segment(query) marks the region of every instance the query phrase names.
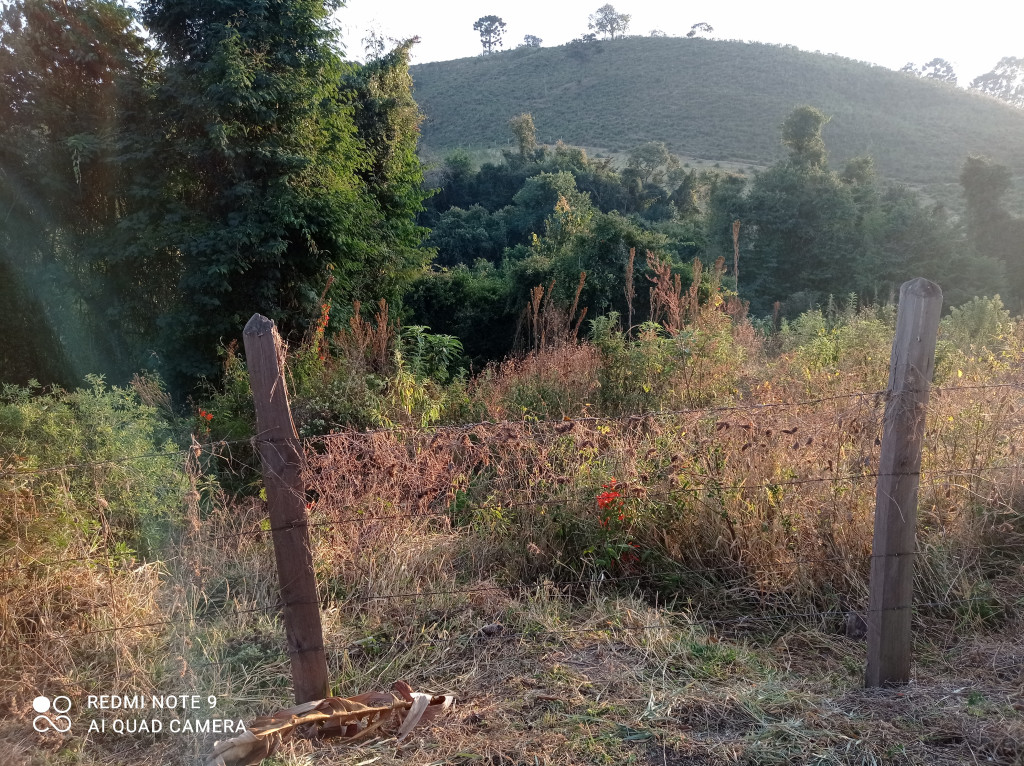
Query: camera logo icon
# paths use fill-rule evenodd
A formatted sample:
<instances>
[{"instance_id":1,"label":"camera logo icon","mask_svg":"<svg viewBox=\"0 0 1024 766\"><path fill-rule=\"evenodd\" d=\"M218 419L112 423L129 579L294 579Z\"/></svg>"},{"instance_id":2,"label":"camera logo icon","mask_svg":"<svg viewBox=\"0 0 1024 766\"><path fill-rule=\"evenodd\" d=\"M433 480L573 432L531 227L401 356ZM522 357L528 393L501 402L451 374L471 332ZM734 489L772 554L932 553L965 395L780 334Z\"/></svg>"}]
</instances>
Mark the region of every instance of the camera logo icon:
<instances>
[{"instance_id":1,"label":"camera logo icon","mask_svg":"<svg viewBox=\"0 0 1024 766\"><path fill-rule=\"evenodd\" d=\"M69 697L61 695L56 697L51 701L47 696L39 696L34 699L32 705L34 711L39 714L33 719L33 728L40 733L52 730L59 733L68 733L71 728L71 719L65 714L72 708L72 703Z\"/></svg>"}]
</instances>

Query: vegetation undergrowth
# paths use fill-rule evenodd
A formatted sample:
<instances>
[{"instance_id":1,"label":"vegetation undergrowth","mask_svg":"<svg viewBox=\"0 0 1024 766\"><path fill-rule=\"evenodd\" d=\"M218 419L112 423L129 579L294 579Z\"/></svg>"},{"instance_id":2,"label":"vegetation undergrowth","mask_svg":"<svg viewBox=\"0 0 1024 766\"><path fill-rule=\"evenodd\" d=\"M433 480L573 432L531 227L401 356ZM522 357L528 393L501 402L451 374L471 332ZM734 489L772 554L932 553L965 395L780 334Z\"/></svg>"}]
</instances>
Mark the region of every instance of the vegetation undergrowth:
<instances>
[{"instance_id":1,"label":"vegetation undergrowth","mask_svg":"<svg viewBox=\"0 0 1024 766\"><path fill-rule=\"evenodd\" d=\"M1018 656L1024 531L1015 443L1020 437L1022 327L994 297L956 308L942 322L919 502L919 551L915 589L918 686L897 723L885 729L884 705L859 690L863 648L849 632L850 616L864 610L885 375L895 316L893 308L831 304L773 328L754 326L722 283L722 268L693 266L691 286L655 266L650 320L628 328L614 314L582 322L578 312L538 293L524 317L526 352L471 376L461 369L456 342L401 325L383 303L367 316L356 307L341 331L328 332L330 307L288 360L292 404L305 447L307 500L333 681L341 695L387 685L396 678L463 696L472 711L413 747L427 760L504 756L554 764L683 762L735 753L742 763L787 762L826 752L824 763L948 763L982 747L999 763L1016 763L1021 723L1009 677L983 670L993 655ZM252 420L243 359L229 348L223 384L184 421L172 419L157 380L71 392L6 389L3 404L4 591L1 600L5 668L3 740L38 763L118 761L130 744L111 736L56 741L24 735L25 712L36 693L216 691L225 716L251 717L288 701L290 684L260 477L242 439ZM182 763L207 751L211 738L132 740L152 761ZM953 744L916 736L924 721L941 714ZM956 696L955 710L940 700L971 683L979 697ZM281 762L308 763L307 745L297 745ZM874 735L851 739L850 719Z\"/></svg>"}]
</instances>

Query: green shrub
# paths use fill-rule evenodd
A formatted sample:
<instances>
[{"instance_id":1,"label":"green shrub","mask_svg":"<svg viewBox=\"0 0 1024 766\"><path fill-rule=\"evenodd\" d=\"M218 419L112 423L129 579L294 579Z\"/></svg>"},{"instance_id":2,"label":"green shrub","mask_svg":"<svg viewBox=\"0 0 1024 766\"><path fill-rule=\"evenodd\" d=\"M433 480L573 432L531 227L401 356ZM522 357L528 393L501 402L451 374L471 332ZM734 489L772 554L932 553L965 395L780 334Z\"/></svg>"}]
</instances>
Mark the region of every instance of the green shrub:
<instances>
[{"instance_id":1,"label":"green shrub","mask_svg":"<svg viewBox=\"0 0 1024 766\"><path fill-rule=\"evenodd\" d=\"M89 388L66 392L58 389L45 393L37 387L5 386L0 395L0 463L6 472L0 480L0 493L13 508L23 507L27 512L5 515L0 525L0 540L31 557L59 556L60 551L78 542L89 548L104 534L111 536L106 542L125 553L133 551L147 559L159 546L182 511L187 485L182 458L171 439L171 424L153 407L142 404L133 388L107 387L99 376L88 377Z\"/></svg>"}]
</instances>

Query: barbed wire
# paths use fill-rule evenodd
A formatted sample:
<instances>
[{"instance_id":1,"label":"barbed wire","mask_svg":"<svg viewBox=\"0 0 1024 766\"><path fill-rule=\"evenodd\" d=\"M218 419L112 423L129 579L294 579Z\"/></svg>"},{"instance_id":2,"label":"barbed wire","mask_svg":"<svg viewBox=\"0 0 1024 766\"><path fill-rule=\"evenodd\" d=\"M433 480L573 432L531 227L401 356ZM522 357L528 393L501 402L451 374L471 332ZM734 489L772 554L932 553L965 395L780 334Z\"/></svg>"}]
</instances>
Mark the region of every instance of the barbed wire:
<instances>
[{"instance_id":1,"label":"barbed wire","mask_svg":"<svg viewBox=\"0 0 1024 766\"><path fill-rule=\"evenodd\" d=\"M851 482L898 476L925 475L929 477L954 476L971 476L982 472L1024 469L1024 464L1014 464L1009 466L995 466L966 469L925 470L916 473L908 472L867 472L830 477L826 476L774 481L757 484L727 484L715 482L715 477L691 473L686 480L699 479L708 480L703 484L676 488L664 493L645 492L641 494L627 495L622 499L655 500L670 500L682 495L694 495L708 490L721 491L763 490L812 484ZM285 526L268 526L211 536L204 539L212 541L291 530L302 527L315 528L385 520L404 520L447 517L457 514L461 515L521 508L533 508L597 503L593 497L581 498L561 497L547 500L517 501L451 508L441 511L427 513L417 512L390 514L361 514L339 519L319 521L293 522ZM342 505L334 510L359 510L360 506L352 505Z\"/></svg>"},{"instance_id":2,"label":"barbed wire","mask_svg":"<svg viewBox=\"0 0 1024 766\"><path fill-rule=\"evenodd\" d=\"M86 461L29 469L23 469L0 471L0 479L27 476L37 476L79 469L112 466L152 458L174 458L187 457L190 453L199 454L208 450L212 456L216 454L212 448L218 448L227 447L239 444L253 444L255 437L250 437L245 439L223 440L198 444L189 447L173 450L154 451L128 456L92 461Z\"/></svg>"},{"instance_id":3,"label":"barbed wire","mask_svg":"<svg viewBox=\"0 0 1024 766\"><path fill-rule=\"evenodd\" d=\"M0 568L0 572L13 572L27 569L44 568L88 561L123 561L134 557L129 554L112 553L108 555L96 555L52 560L44 562L29 562L19 563L9 567ZM1024 550L1024 540L1016 542L969 546L965 545L955 545L955 551L962 553L972 552L977 553ZM775 560L776 565L794 565L824 563L849 560L851 556L845 555L801 557ZM661 573L647 573L636 577L653 577L675 573L712 573L712 569L696 570L680 567L673 570ZM911 552L884 554L865 554L865 560L881 557L896 557L908 555L922 555L930 552L928 548ZM738 567L746 566L745 562L732 559L731 563ZM766 574L773 570L764 569L756 571L760 574ZM507 587L517 587L524 583L516 583ZM923 541L928 545L934 545L933 541ZM721 571L725 567L720 567L717 571ZM106 605L101 605L95 608L101 608ZM439 514L429 514L434 517Z\"/></svg>"},{"instance_id":4,"label":"barbed wire","mask_svg":"<svg viewBox=\"0 0 1024 766\"><path fill-rule=\"evenodd\" d=\"M656 410L620 415L566 417L559 419L483 420L472 423L428 426L395 426L361 431L349 429L321 435L298 437L301 443L347 437L371 436L379 434L415 432L429 434L446 431L458 432L488 426L516 425L553 426L570 422L634 422L652 418L737 411L753 411L786 408L797 408L846 399L885 397L887 390L876 390L845 393L789 402L770 402L726 405L668 410ZM259 439L258 434L246 438L228 439L199 443L173 450L161 450L101 460L76 462L30 469L0 470L0 479L24 476L31 476L76 469L116 465L149 458L184 456L190 453L210 451L214 455L213 449L244 444L255 446L276 441ZM948 386L933 386L930 390L940 396L958 391L1007 389L1024 390L1024 384L1013 383Z\"/></svg>"},{"instance_id":5,"label":"barbed wire","mask_svg":"<svg viewBox=\"0 0 1024 766\"><path fill-rule=\"evenodd\" d=\"M284 526L261 526L250 529L200 537L200 542L213 542L250 536L256 536L303 528L313 529L377 521L409 521L433 518L446 518L455 515L469 515L513 509L592 505L596 498L564 496L545 500L519 501L458 507L428 513L420 512L378 514L360 514L338 519L318 521L296 521ZM671 489L666 492L646 492L623 496L623 500L668 501L682 496L699 494L708 490L732 492L775 489L783 487L815 484L853 482L895 476L921 475L930 478L948 476L975 476L983 473L1024 469L1024 462L1010 465L938 470L924 470L915 474L908 472L866 472L830 477L826 476L758 483L724 484L709 475L690 474L686 480L702 479L707 483ZM44 562L20 562L10 566L0 567L0 572L11 572L29 568L41 568L77 562L124 559L128 554L113 554L109 555L94 555L55 559ZM336 510L359 510L361 506L345 505ZM9 555L10 551L5 551L2 555Z\"/></svg>"}]
</instances>

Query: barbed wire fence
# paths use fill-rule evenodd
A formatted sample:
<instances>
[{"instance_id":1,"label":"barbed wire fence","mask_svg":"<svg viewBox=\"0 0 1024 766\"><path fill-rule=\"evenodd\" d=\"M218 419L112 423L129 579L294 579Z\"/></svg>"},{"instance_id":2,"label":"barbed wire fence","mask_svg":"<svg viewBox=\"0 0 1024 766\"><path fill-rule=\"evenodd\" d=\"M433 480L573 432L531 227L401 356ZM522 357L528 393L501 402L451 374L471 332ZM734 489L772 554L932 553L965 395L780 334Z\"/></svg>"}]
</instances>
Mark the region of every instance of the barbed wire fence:
<instances>
[{"instance_id":1,"label":"barbed wire fence","mask_svg":"<svg viewBox=\"0 0 1024 766\"><path fill-rule=\"evenodd\" d=\"M762 438L788 418L798 423L772 432L803 449L809 440L831 447L828 435L851 428L860 438L843 460L859 470L846 473L819 455L824 474L731 483L727 474L698 473L686 465L670 477L650 477L642 488L625 479L617 483L625 500L660 505L686 500L708 502L708 493L761 494L786 490L826 489L875 483L880 473L874 469L884 392L870 391L800 401L656 412L627 416L527 422L486 422L426 429L394 428L363 432L344 432L303 439L309 488L302 499L310 505L306 526L311 532L339 530L350 536L352 526L402 523L451 525L497 512L537 513L556 509L575 517L598 512L595 487L572 487L554 496L458 505L457 490L437 491L395 502L410 492L401 485L384 494L377 485L355 495L351 488L351 472L335 471L339 455L361 449L366 453L355 471L365 474L388 467L380 460L381 449L400 447L413 456L446 451L469 435L472 448L481 445L475 464L483 464L484 449L520 450L521 441L509 442L510 432L518 432L533 445L558 442L578 444L604 436L599 427L618 427L657 437L702 429L730 456L744 455L757 447L744 448L756 431ZM686 577L719 580L740 582L801 567L850 563L862 572L874 556L867 552L854 561L848 551L824 555L774 555L770 571L740 560L718 561L716 567L696 567L677 562L634 574L592 569L572 577L534 579L469 587L430 586L395 592L379 592L372 581L340 601L326 594L312 603L323 609L363 610L379 602L496 593L522 593L542 588L576 592L593 588L662 587ZM711 608L696 609L702 623L714 630L754 630L766 626L785 626L805 621L834 623L845 616L837 606L774 612L770 598L759 598L736 598L732 610L720 600ZM88 605L88 612L110 614L110 626L55 633L52 637L71 641L93 635L130 633L168 627L196 629L202 622L249 615L278 615L288 605L276 597L259 606L210 608L206 615L134 622L117 619L117 599ZM112 460L3 472L0 479L33 480L151 459L175 460L184 471L189 460L221 460L227 469L237 469L229 448L238 445L254 446L258 439L198 443L177 451L140 454ZM992 476L1017 478L1024 462L974 466L974 455L965 455L966 463L959 467L923 470L922 485L933 491L950 483L962 495L985 494L979 490ZM132 552L114 552L105 537L103 546L89 554L47 560L17 559L17 550L0 551L0 571L5 574L91 563L108 570L136 563ZM231 530L197 530L189 544L215 548L259 541L264 546L278 529L265 521ZM468 634L457 638L469 648L495 643L541 641L596 632L592 627L558 631L502 629L492 635ZM923 600L904 608L929 612L961 613L989 596ZM955 548L960 555L1017 555L1024 552L1024 539ZM616 451L623 443L591 448L604 459L602 475L624 474L628 467ZM948 388L937 398L968 392L985 395L1024 391L1016 383ZM604 631L612 634L679 629L667 621L656 625L614 626ZM809 426L800 416L801 411L842 403ZM1024 417L1006 416L998 426L1009 436L1024 428ZM870 611L852 599L847 608L865 618ZM230 659L202 661L196 667L236 663ZM934 439L925 452L936 456L942 448ZM410 641L391 641L390 648L408 648ZM487 456L492 463L503 458L500 450ZM747 419L733 422L722 420L723 414ZM452 486L450 474L434 483ZM762 451L774 455L775 445L767 445ZM514 488L497 493L514 498ZM420 474L409 472L408 479L419 481ZM375 641L376 652L388 649Z\"/></svg>"},{"instance_id":2,"label":"barbed wire fence","mask_svg":"<svg viewBox=\"0 0 1024 766\"><path fill-rule=\"evenodd\" d=\"M682 631L697 623L716 633L782 630L799 622L834 625L853 613L865 622L878 612L960 616L993 604L992 595L946 592L882 607L866 605L866 578L874 560L907 557L930 562L944 544L947 556L1021 558L1024 538L1006 529L979 543L926 536L914 551L872 553L865 533L874 499L869 489L888 474L879 467L884 408L892 398L884 391L866 391L787 402L744 403L609 417L478 423L422 428L402 426L365 431L343 431L299 440L303 457L301 488L288 490L307 512L302 522L279 525L262 517L265 504L253 500L248 513L211 522L194 512L183 551L259 548L264 558L275 535L300 530L308 535L318 571L351 573L343 588L319 582L315 599L284 600L265 571L251 583L243 572L235 586L200 609L175 607L168 619L133 622L121 616L117 598L76 607L77 614L103 615L107 622L49 634L70 642L96 636L119 637L171 628L196 631L205 623L252 616L283 617L299 606L348 614L389 602L531 592L578 593L607 588L649 589L685 598L695 582L705 581L734 596L703 605L699 587L684 612L672 610L664 621L545 630L508 625L451 636L373 640L374 652L410 651L413 646L461 646L476 653L494 645L517 645L590 636ZM1024 428L1024 385L1000 383L934 388L920 471L922 508L937 519L958 504L975 503L1013 517L1023 464L1014 445ZM542 542L545 525L564 525L564 535L616 542L619 556L601 560L596 549L588 560L519 567L522 576L462 587L452 571L432 579L430 568L402 577L375 577L353 565L362 553L378 552L412 530L446 533L505 525L513 514L526 547ZM71 483L68 477L146 460L174 461L185 474L215 460L228 470L241 470L232 448L276 448L277 442L258 434L248 439L194 443L187 448L60 466L0 467L0 481L25 489L37 482ZM76 566L102 568L112 589L116 572L138 563L132 551L119 550L105 533L91 552L37 561L16 545L0 552L3 577ZM657 565L628 558L638 519L661 511L666 519L692 516L675 531L675 550L666 542ZM843 601L795 606L786 589L826 570L847 586ZM976 409L968 442L961 412L966 395ZM192 669L237 664L237 658L206 657ZM293 660L296 649L267 648L260 657ZM334 663L353 646L322 646L317 647ZM796 509L812 506L820 512L800 514Z\"/></svg>"}]
</instances>

